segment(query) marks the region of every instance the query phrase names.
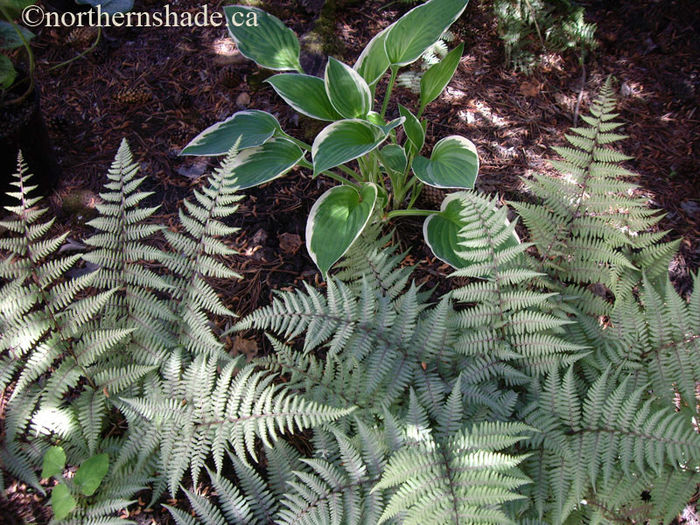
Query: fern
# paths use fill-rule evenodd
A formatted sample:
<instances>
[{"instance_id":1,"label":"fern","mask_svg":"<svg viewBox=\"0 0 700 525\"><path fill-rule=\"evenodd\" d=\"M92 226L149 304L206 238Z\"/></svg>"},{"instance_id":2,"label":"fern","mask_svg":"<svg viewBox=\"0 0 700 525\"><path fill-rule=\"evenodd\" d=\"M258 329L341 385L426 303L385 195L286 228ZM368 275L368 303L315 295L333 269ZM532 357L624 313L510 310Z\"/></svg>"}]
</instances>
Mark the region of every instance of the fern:
<instances>
[{"instance_id":1,"label":"fern","mask_svg":"<svg viewBox=\"0 0 700 525\"><path fill-rule=\"evenodd\" d=\"M653 269L655 277L666 271L671 254L675 251L676 244L658 245L659 236L643 233L661 219L658 214L646 208L644 200L630 197L637 186L620 178L634 175L618 165L629 158L605 146L625 137L611 132L622 124L614 122L614 100L609 79L591 109L592 116L581 117L589 126L573 129L576 135L566 135L573 147L554 148L564 159L551 163L563 174L562 178L554 179L538 176L526 185L542 204L513 203L514 207L523 219L539 252L540 262L537 268L551 277L565 296L572 296L581 310L593 315L609 312L609 308L601 298L589 289L594 285L602 285L617 296L625 296L641 277L641 273L628 271Z\"/></svg>"},{"instance_id":2,"label":"fern","mask_svg":"<svg viewBox=\"0 0 700 525\"><path fill-rule=\"evenodd\" d=\"M163 262L165 253L146 244L148 240L162 230L160 226L148 223L158 207L138 209L138 205L150 196L153 192L139 192L139 187L145 177L137 178L138 166L134 164L126 141L122 141L114 162L108 173L108 182L100 196L104 203L96 205L100 216L87 223L99 232L87 239L85 243L95 249L83 256L84 260L98 266L101 270L93 285L102 290L117 289L98 324L103 327L111 326L115 329L132 329L123 343L124 350L122 367L137 363L144 366L158 365L163 360L172 344L163 322L173 320L173 315L165 302L157 295L171 290L167 282L141 261ZM110 393L119 393L111 387Z\"/></svg>"},{"instance_id":3,"label":"fern","mask_svg":"<svg viewBox=\"0 0 700 525\"><path fill-rule=\"evenodd\" d=\"M295 395L288 394L284 388L271 384L273 377L262 372L256 372L253 366L242 367L241 358L221 360L199 356L184 369L181 359L176 355L166 381L154 388L147 399L124 399L124 410L132 410L154 425L159 437L160 463L167 476L168 487L172 495L176 493L185 470L189 467L192 479L196 482L207 458L211 455L220 471L225 450L230 447L242 461L248 456L257 461L255 438L259 437L268 447L279 434L334 420L351 412L353 407L343 409L327 407ZM218 379L214 380L216 369L221 368Z\"/></svg>"},{"instance_id":4,"label":"fern","mask_svg":"<svg viewBox=\"0 0 700 525\"><path fill-rule=\"evenodd\" d=\"M236 253L221 241L221 237L233 234L237 229L226 225L221 221L236 211L239 198L236 194L236 177L232 167L238 152L235 144L220 167L208 178L207 183L200 191L195 190L195 202L184 201L184 208L178 213L185 232L165 231L165 235L175 255L168 258L165 262L175 275L173 286L174 311L177 317L177 342L190 353L209 353L222 350L222 346L208 325L208 314L228 316L233 315L224 305L206 279L211 277L232 279L241 277L216 258Z\"/></svg>"},{"instance_id":5,"label":"fern","mask_svg":"<svg viewBox=\"0 0 700 525\"><path fill-rule=\"evenodd\" d=\"M416 396L411 396L408 421L414 430L409 429L406 445L393 454L376 489L397 487L378 523L383 523L395 516L402 514L402 523L410 524L425 523L443 524L478 523L506 523L510 521L502 507L505 502L522 497L514 490L529 481L515 468L523 458L497 452L523 439L522 432L528 428L518 425L484 423L462 430L459 422L462 406L459 378L438 417L438 428L430 429L427 412L418 404Z\"/></svg>"},{"instance_id":6,"label":"fern","mask_svg":"<svg viewBox=\"0 0 700 525\"><path fill-rule=\"evenodd\" d=\"M573 368L569 368L562 380L556 371L548 376L542 393L532 407L525 409L523 416L527 423L541 431L530 443L536 453L532 461L533 480L537 491L533 496L540 515L550 513L555 522L563 522L582 498L594 497L598 488L608 486L611 480L619 480L622 474L627 479L641 479L647 485L661 478L672 470L682 468L690 473L697 468L700 460L700 438L688 422L670 407L649 396L646 384L635 384L636 378L631 375L617 381L609 368L587 389L577 378ZM583 389L585 397L578 392ZM579 458L588 458L584 463Z\"/></svg>"}]
</instances>

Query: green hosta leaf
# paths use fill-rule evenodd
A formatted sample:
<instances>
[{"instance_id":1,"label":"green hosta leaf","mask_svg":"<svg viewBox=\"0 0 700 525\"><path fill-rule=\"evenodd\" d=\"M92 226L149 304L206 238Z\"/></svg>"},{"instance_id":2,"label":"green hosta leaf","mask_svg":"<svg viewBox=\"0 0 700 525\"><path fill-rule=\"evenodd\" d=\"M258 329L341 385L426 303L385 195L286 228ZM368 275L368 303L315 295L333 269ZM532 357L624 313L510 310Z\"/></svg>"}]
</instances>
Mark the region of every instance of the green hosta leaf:
<instances>
[{"instance_id":1,"label":"green hosta leaf","mask_svg":"<svg viewBox=\"0 0 700 525\"><path fill-rule=\"evenodd\" d=\"M459 232L466 224L461 215L463 205L460 199L461 193L457 192L449 195L443 200L440 212L430 216L424 222L423 230L425 242L439 259L458 269L469 266L469 261L459 255L467 250L459 244ZM503 247L515 246L521 242L514 231L512 235L503 243Z\"/></svg>"},{"instance_id":2,"label":"green hosta leaf","mask_svg":"<svg viewBox=\"0 0 700 525\"><path fill-rule=\"evenodd\" d=\"M394 172L395 173L403 173L406 168L407 162L407 158L404 149L397 145L393 144L386 146L380 150L380 157L385 168Z\"/></svg>"},{"instance_id":3,"label":"green hosta leaf","mask_svg":"<svg viewBox=\"0 0 700 525\"><path fill-rule=\"evenodd\" d=\"M133 0L75 0L79 4L86 4L95 7L100 6L102 11L111 15L117 13L124 13L130 11L133 7Z\"/></svg>"},{"instance_id":4,"label":"green hosta leaf","mask_svg":"<svg viewBox=\"0 0 700 525\"><path fill-rule=\"evenodd\" d=\"M440 188L454 188L473 189L478 173L479 161L475 145L466 138L454 135L441 139L434 147L430 159L420 156L415 158L412 168L417 178L425 184Z\"/></svg>"},{"instance_id":5,"label":"green hosta leaf","mask_svg":"<svg viewBox=\"0 0 700 525\"><path fill-rule=\"evenodd\" d=\"M234 172L236 177L237 185L241 190L252 187L268 182L285 174L303 158L304 154L302 150L292 142L283 138L274 138L261 146L244 150L236 158L233 163Z\"/></svg>"},{"instance_id":6,"label":"green hosta leaf","mask_svg":"<svg viewBox=\"0 0 700 525\"><path fill-rule=\"evenodd\" d=\"M3 89L7 89L14 83L17 73L12 63L8 57L0 53L0 85Z\"/></svg>"},{"instance_id":7,"label":"green hosta leaf","mask_svg":"<svg viewBox=\"0 0 700 525\"><path fill-rule=\"evenodd\" d=\"M53 477L59 477L65 468L66 460L66 454L62 447L56 446L51 446L46 452L43 459L41 478L43 479Z\"/></svg>"},{"instance_id":8,"label":"green hosta leaf","mask_svg":"<svg viewBox=\"0 0 700 525\"><path fill-rule=\"evenodd\" d=\"M393 26L393 23L379 33L369 42L360 55L355 63L354 68L365 80L370 86L376 83L388 69L390 64L386 52L384 45L385 39L388 32Z\"/></svg>"},{"instance_id":9,"label":"green hosta leaf","mask_svg":"<svg viewBox=\"0 0 700 525\"><path fill-rule=\"evenodd\" d=\"M329 121L341 120L342 116L337 112L331 103L326 92L324 80L310 75L289 73L276 75L266 80L285 101L298 112L315 119Z\"/></svg>"},{"instance_id":10,"label":"green hosta leaf","mask_svg":"<svg viewBox=\"0 0 700 525\"><path fill-rule=\"evenodd\" d=\"M342 62L330 57L325 70L325 88L329 99L336 111L344 117L350 119L360 117L365 117L372 108L372 95L366 82L357 72Z\"/></svg>"},{"instance_id":11,"label":"green hosta leaf","mask_svg":"<svg viewBox=\"0 0 700 525\"><path fill-rule=\"evenodd\" d=\"M76 502L65 484L61 483L53 488L51 492L51 504L54 514L54 518L59 521L65 518L76 506Z\"/></svg>"},{"instance_id":12,"label":"green hosta leaf","mask_svg":"<svg viewBox=\"0 0 700 525\"><path fill-rule=\"evenodd\" d=\"M8 22L0 20L0 49L13 49L22 46L23 43L14 26ZM20 25L15 26L22 34L27 41L31 40L35 36L31 31Z\"/></svg>"},{"instance_id":13,"label":"green hosta leaf","mask_svg":"<svg viewBox=\"0 0 700 525\"><path fill-rule=\"evenodd\" d=\"M282 130L276 118L267 112L256 110L249 110L236 113L227 119L211 126L203 131L196 137L182 150L181 155L192 155L207 156L222 155L228 153L240 136L239 150L262 145L277 132Z\"/></svg>"},{"instance_id":14,"label":"green hosta leaf","mask_svg":"<svg viewBox=\"0 0 700 525\"><path fill-rule=\"evenodd\" d=\"M378 195L377 187L371 183L362 184L360 191L351 186L342 185L332 188L324 193L314 204L308 217L306 229L306 246L311 257L326 279L330 267L344 255L366 226L372 214Z\"/></svg>"},{"instance_id":15,"label":"green hosta leaf","mask_svg":"<svg viewBox=\"0 0 700 525\"><path fill-rule=\"evenodd\" d=\"M230 33L242 54L263 67L274 70L302 70L299 61L300 47L299 42L294 32L283 24L279 19L255 7L237 6L225 6L224 11Z\"/></svg>"},{"instance_id":16,"label":"green hosta leaf","mask_svg":"<svg viewBox=\"0 0 700 525\"><path fill-rule=\"evenodd\" d=\"M423 108L438 97L451 80L459 64L464 48L464 44L460 45L451 51L439 62L430 67L422 76L420 86L420 105Z\"/></svg>"},{"instance_id":17,"label":"green hosta leaf","mask_svg":"<svg viewBox=\"0 0 700 525\"><path fill-rule=\"evenodd\" d=\"M84 461L79 468L76 473L74 480L76 486L81 493L86 496L91 496L97 489L107 473L109 468L109 458L107 454L98 454Z\"/></svg>"},{"instance_id":18,"label":"green hosta leaf","mask_svg":"<svg viewBox=\"0 0 700 525\"><path fill-rule=\"evenodd\" d=\"M412 146L413 151L417 153L422 149L425 137L425 132L420 122L407 108L400 104L399 105L399 111L401 116L405 118L403 125L406 135Z\"/></svg>"},{"instance_id":19,"label":"green hosta leaf","mask_svg":"<svg viewBox=\"0 0 700 525\"><path fill-rule=\"evenodd\" d=\"M386 139L388 131L381 127L359 119L342 120L329 125L317 135L312 146L312 151L314 175L350 161L363 155L374 149Z\"/></svg>"},{"instance_id":20,"label":"green hosta leaf","mask_svg":"<svg viewBox=\"0 0 700 525\"><path fill-rule=\"evenodd\" d=\"M385 39L385 49L390 64L402 66L412 63L420 57L426 49L437 41L444 32L461 14L466 7L468 0L432 0L411 10L403 16L392 26Z\"/></svg>"}]
</instances>

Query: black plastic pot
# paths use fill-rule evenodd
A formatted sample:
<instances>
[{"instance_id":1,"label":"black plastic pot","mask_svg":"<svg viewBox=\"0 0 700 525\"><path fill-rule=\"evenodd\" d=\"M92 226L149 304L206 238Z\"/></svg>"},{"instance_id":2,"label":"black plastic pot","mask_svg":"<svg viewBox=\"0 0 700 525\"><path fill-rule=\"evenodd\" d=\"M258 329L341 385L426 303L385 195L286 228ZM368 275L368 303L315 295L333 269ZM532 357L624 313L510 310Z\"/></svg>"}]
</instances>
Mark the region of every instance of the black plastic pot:
<instances>
[{"instance_id":1,"label":"black plastic pot","mask_svg":"<svg viewBox=\"0 0 700 525\"><path fill-rule=\"evenodd\" d=\"M0 102L0 171L0 200L4 203L8 203L7 192L17 190L8 184L12 179L12 174L16 173L18 153L21 149L24 160L28 167L29 172L33 174L32 184L38 185L37 191L44 195L48 194L55 186L60 176L60 170L49 138L48 133L40 108L39 91L35 88L33 92L22 101L18 103L10 104ZM18 95L23 92L22 85L27 86L21 81L17 87ZM9 93L5 100L13 98L13 93Z\"/></svg>"}]
</instances>

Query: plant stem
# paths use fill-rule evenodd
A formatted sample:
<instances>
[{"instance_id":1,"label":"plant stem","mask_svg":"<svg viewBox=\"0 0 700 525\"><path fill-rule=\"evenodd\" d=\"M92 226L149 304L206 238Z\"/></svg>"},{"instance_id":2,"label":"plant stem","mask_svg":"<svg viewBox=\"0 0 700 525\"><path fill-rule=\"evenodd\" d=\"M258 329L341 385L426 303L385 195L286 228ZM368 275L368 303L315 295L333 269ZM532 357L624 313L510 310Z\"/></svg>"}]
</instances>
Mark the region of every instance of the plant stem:
<instances>
[{"instance_id":1,"label":"plant stem","mask_svg":"<svg viewBox=\"0 0 700 525\"><path fill-rule=\"evenodd\" d=\"M283 132L284 137L291 141L301 148L307 151L311 151L312 146L287 134ZM339 169L356 180L360 181L359 180L357 173L345 165L341 165L337 167ZM311 169L314 167L310 164L303 166Z\"/></svg>"},{"instance_id":2,"label":"plant stem","mask_svg":"<svg viewBox=\"0 0 700 525\"><path fill-rule=\"evenodd\" d=\"M391 77L388 84L385 94L380 115L382 119L384 119L388 105L389 100L392 92L394 83L395 83L398 71L398 66L391 66Z\"/></svg>"},{"instance_id":3,"label":"plant stem","mask_svg":"<svg viewBox=\"0 0 700 525\"><path fill-rule=\"evenodd\" d=\"M349 185L359 189L359 185L345 178L340 175L330 171L325 171L320 173L321 174L327 176L332 179L345 185ZM297 163L301 168L313 169L313 165L304 159Z\"/></svg>"},{"instance_id":4,"label":"plant stem","mask_svg":"<svg viewBox=\"0 0 700 525\"><path fill-rule=\"evenodd\" d=\"M306 144L306 143L291 136L284 132L281 132L284 134L284 138L286 138L294 143L301 148L307 151L311 151L312 147L311 145Z\"/></svg>"},{"instance_id":5,"label":"plant stem","mask_svg":"<svg viewBox=\"0 0 700 525\"><path fill-rule=\"evenodd\" d=\"M94 50L100 42L102 34L102 27L98 25L97 30L97 35L94 42L91 45L91 46L72 58L48 68L46 72L50 72L62 67L66 66L75 61L85 56Z\"/></svg>"},{"instance_id":6,"label":"plant stem","mask_svg":"<svg viewBox=\"0 0 700 525\"><path fill-rule=\"evenodd\" d=\"M431 216L439 212L435 210L408 209L403 209L401 210L394 210L389 212L384 216L384 220L388 220L396 217L409 216Z\"/></svg>"},{"instance_id":7,"label":"plant stem","mask_svg":"<svg viewBox=\"0 0 700 525\"><path fill-rule=\"evenodd\" d=\"M345 185L351 186L355 188L359 188L359 185L351 181L340 175L330 171L324 171L319 174L327 176L330 178Z\"/></svg>"}]
</instances>

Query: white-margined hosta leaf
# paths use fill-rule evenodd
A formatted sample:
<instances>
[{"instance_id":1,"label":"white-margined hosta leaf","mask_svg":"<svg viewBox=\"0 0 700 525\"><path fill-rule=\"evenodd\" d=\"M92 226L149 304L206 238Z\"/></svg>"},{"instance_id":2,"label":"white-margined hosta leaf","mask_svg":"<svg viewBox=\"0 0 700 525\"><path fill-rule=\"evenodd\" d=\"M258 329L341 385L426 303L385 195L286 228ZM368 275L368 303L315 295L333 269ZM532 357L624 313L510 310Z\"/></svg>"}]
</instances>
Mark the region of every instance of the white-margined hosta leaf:
<instances>
[{"instance_id":1,"label":"white-margined hosta leaf","mask_svg":"<svg viewBox=\"0 0 700 525\"><path fill-rule=\"evenodd\" d=\"M334 187L327 191L314 203L308 218L306 228L306 242L307 250L325 279L331 266L343 256L364 229L369 221L376 203L378 193L377 186L371 183L364 183L358 191L355 187L344 185Z\"/></svg>"},{"instance_id":2,"label":"white-margined hosta leaf","mask_svg":"<svg viewBox=\"0 0 700 525\"><path fill-rule=\"evenodd\" d=\"M300 45L295 33L287 27L277 18L255 7L239 6L225 6L224 11L229 31L241 53L261 66L273 70L302 70L299 61Z\"/></svg>"},{"instance_id":3,"label":"white-margined hosta leaf","mask_svg":"<svg viewBox=\"0 0 700 525\"><path fill-rule=\"evenodd\" d=\"M240 137L239 150L262 145L277 132L281 132L281 128L276 118L272 115L266 112L258 110L247 110L236 113L230 117L205 129L182 150L181 155L192 155L207 156L224 155L231 149Z\"/></svg>"},{"instance_id":4,"label":"white-margined hosta leaf","mask_svg":"<svg viewBox=\"0 0 700 525\"><path fill-rule=\"evenodd\" d=\"M412 166L415 175L422 183L439 188L450 188L473 189L478 173L479 161L475 145L466 138L454 135L442 139L435 144L430 159L420 156L416 157Z\"/></svg>"},{"instance_id":5,"label":"white-margined hosta leaf","mask_svg":"<svg viewBox=\"0 0 700 525\"><path fill-rule=\"evenodd\" d=\"M393 24L376 35L372 39L364 49L358 58L353 68L364 78L368 85L372 86L376 84L381 77L387 70L390 64L386 52L384 45L385 39L388 32L393 26Z\"/></svg>"},{"instance_id":6,"label":"white-margined hosta leaf","mask_svg":"<svg viewBox=\"0 0 700 525\"><path fill-rule=\"evenodd\" d=\"M407 158L403 148L395 144L390 144L380 150L380 157L384 168L395 173L403 173L406 168L407 162Z\"/></svg>"},{"instance_id":7,"label":"white-margined hosta leaf","mask_svg":"<svg viewBox=\"0 0 700 525\"><path fill-rule=\"evenodd\" d=\"M372 97L369 87L360 74L342 62L330 57L326 66L325 75L325 88L329 99L336 111L344 117L349 119L365 117L372 108Z\"/></svg>"},{"instance_id":8,"label":"white-margined hosta leaf","mask_svg":"<svg viewBox=\"0 0 700 525\"><path fill-rule=\"evenodd\" d=\"M319 133L314 141L312 148L314 175L353 160L371 151L377 147L385 140L392 129L403 122L403 118L391 122L386 126L378 126L363 120L357 119L342 120L331 124Z\"/></svg>"},{"instance_id":9,"label":"white-margined hosta leaf","mask_svg":"<svg viewBox=\"0 0 700 525\"><path fill-rule=\"evenodd\" d=\"M419 120L407 108L400 104L399 105L399 114L407 120L402 124L407 137L411 144L411 149L417 153L422 149L425 137L425 132Z\"/></svg>"},{"instance_id":10,"label":"white-margined hosta leaf","mask_svg":"<svg viewBox=\"0 0 700 525\"><path fill-rule=\"evenodd\" d=\"M432 0L415 8L408 12L392 26L385 39L385 49L390 64L401 66L407 65L418 59L428 47L435 43L440 37L461 14L466 7L468 0Z\"/></svg>"},{"instance_id":11,"label":"white-margined hosta leaf","mask_svg":"<svg viewBox=\"0 0 700 525\"><path fill-rule=\"evenodd\" d=\"M470 193L464 192L459 192L448 195L442 202L440 212L430 216L424 221L423 231L425 241L436 256L441 260L458 269L465 268L472 263L464 256L465 252L473 248L464 245L465 229L474 228L478 230L482 227L478 220L472 225L467 218L474 207L470 199ZM508 231L504 233L504 238L498 246L506 247L517 246L520 241L512 226L508 222L505 216L506 210L498 210L494 209L492 214L503 213L503 220L508 226Z\"/></svg>"},{"instance_id":12,"label":"white-margined hosta leaf","mask_svg":"<svg viewBox=\"0 0 700 525\"><path fill-rule=\"evenodd\" d=\"M291 141L283 138L274 138L260 146L244 150L236 158L231 165L236 179L236 186L241 190L263 184L284 175L298 163L304 156L303 151Z\"/></svg>"},{"instance_id":13,"label":"white-margined hosta leaf","mask_svg":"<svg viewBox=\"0 0 700 525\"><path fill-rule=\"evenodd\" d=\"M289 73L272 76L266 80L287 103L298 112L315 119L329 121L341 120L343 118L335 109L331 103L326 92L324 81L318 77L302 74Z\"/></svg>"}]
</instances>

